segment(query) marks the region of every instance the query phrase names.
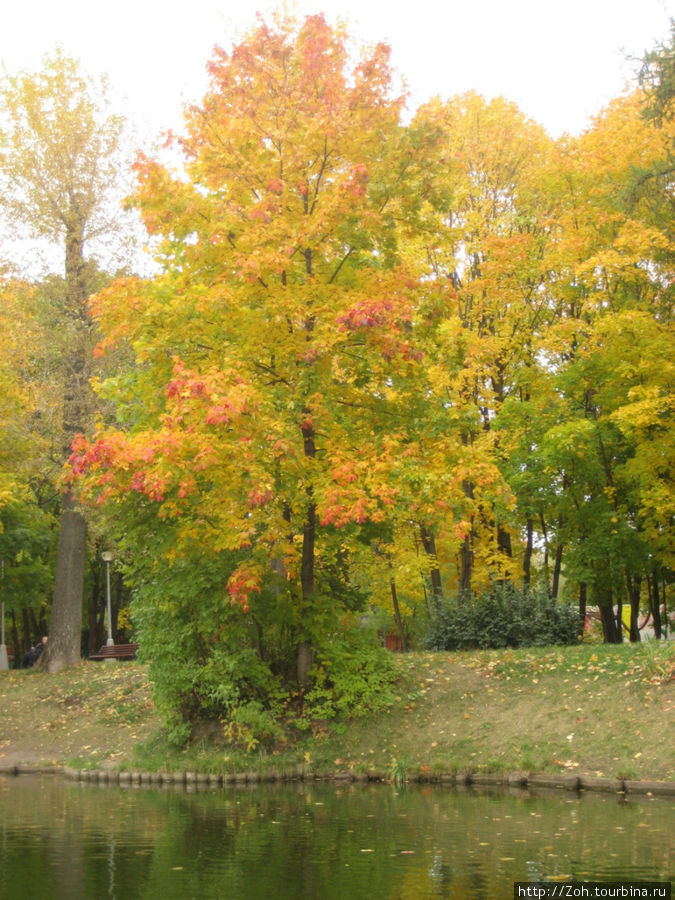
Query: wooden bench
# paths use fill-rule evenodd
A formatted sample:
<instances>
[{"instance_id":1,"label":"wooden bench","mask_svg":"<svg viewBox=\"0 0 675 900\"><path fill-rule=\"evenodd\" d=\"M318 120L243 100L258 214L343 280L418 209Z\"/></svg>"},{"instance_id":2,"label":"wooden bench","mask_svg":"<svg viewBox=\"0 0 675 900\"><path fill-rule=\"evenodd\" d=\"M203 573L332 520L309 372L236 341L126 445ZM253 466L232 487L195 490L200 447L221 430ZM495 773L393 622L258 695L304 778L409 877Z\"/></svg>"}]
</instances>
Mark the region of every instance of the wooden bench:
<instances>
[{"instance_id":1,"label":"wooden bench","mask_svg":"<svg viewBox=\"0 0 675 900\"><path fill-rule=\"evenodd\" d=\"M118 644L110 646L106 645L101 646L99 653L88 657L93 660L106 659L134 659L138 648L138 644Z\"/></svg>"}]
</instances>

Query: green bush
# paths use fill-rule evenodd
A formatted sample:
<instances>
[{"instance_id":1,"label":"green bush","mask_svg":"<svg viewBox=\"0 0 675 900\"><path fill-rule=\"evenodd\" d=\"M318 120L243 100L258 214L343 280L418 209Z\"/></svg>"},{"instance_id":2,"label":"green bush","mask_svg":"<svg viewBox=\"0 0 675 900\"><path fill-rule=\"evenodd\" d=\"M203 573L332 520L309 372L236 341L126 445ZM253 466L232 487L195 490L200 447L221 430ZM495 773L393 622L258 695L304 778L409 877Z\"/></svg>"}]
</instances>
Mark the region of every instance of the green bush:
<instances>
[{"instance_id":1,"label":"green bush","mask_svg":"<svg viewBox=\"0 0 675 900\"><path fill-rule=\"evenodd\" d=\"M260 745L272 745L282 734L282 728L279 718L279 710L267 708L259 701L254 700L245 702L231 710L230 715L224 726L224 736L231 744L249 752L255 749Z\"/></svg>"},{"instance_id":2,"label":"green bush","mask_svg":"<svg viewBox=\"0 0 675 900\"><path fill-rule=\"evenodd\" d=\"M231 604L224 584L236 561L226 555L196 554L175 560L171 567L153 566L144 571L136 563L132 609L136 640L140 643L139 658L149 663L155 702L165 721L168 738L177 746L187 742L200 722L220 723L225 740L247 751L270 746L287 737L290 729L311 727L314 722L364 715L388 702L388 687L397 676L392 657L379 646L375 632L356 625L356 612L341 610L333 595L317 596L311 620L303 623L312 630L314 661L307 690L299 693L296 678L297 627L294 603L277 585L263 588L248 613Z\"/></svg>"},{"instance_id":3,"label":"green bush","mask_svg":"<svg viewBox=\"0 0 675 900\"><path fill-rule=\"evenodd\" d=\"M434 650L483 649L577 643L577 610L569 605L551 600L543 588L520 590L512 584L495 586L479 596L461 601L456 598L444 601L437 614L430 619L427 631L421 642L425 648Z\"/></svg>"},{"instance_id":4,"label":"green bush","mask_svg":"<svg viewBox=\"0 0 675 900\"><path fill-rule=\"evenodd\" d=\"M304 698L303 710L304 718L321 719L356 718L385 707L392 701L391 686L398 676L393 655L380 646L376 633L372 629L354 627L324 642L317 652L317 657L311 676L311 684Z\"/></svg>"},{"instance_id":5,"label":"green bush","mask_svg":"<svg viewBox=\"0 0 675 900\"><path fill-rule=\"evenodd\" d=\"M236 719L242 728L232 727L232 735L246 744L272 736L268 723L256 732L254 710L265 712L256 719L262 722L270 712L275 713L284 694L281 676L272 670L272 662L278 662L278 655L269 662L260 647L260 631L253 616L244 614L240 607L231 605L224 589L223 567L216 565L210 560L192 560L192 565L178 561L165 577L159 572L154 579L136 585L132 606L135 633L140 645L139 658L149 663L155 701L165 720L168 732L177 745L189 739L194 724L205 720L229 722ZM279 636L270 626L269 639L282 646Z\"/></svg>"}]
</instances>

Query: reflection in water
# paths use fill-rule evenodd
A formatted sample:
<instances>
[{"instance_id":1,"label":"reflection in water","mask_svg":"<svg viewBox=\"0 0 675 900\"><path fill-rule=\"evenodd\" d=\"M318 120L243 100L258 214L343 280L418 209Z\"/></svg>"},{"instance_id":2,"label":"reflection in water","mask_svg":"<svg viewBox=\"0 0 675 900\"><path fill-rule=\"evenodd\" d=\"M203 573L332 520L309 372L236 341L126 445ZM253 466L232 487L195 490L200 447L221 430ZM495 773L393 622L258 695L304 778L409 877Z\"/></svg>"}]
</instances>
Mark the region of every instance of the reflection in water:
<instances>
[{"instance_id":1,"label":"reflection in water","mask_svg":"<svg viewBox=\"0 0 675 900\"><path fill-rule=\"evenodd\" d=\"M163 898L369 898L500 898L513 896L513 881L530 879L665 880L672 874L675 805L666 801L642 798L625 802L612 795L478 793L422 786L403 790L381 785L286 784L264 787L227 787L191 793L181 789L121 788L23 776L0 780L0 898Z\"/></svg>"}]
</instances>

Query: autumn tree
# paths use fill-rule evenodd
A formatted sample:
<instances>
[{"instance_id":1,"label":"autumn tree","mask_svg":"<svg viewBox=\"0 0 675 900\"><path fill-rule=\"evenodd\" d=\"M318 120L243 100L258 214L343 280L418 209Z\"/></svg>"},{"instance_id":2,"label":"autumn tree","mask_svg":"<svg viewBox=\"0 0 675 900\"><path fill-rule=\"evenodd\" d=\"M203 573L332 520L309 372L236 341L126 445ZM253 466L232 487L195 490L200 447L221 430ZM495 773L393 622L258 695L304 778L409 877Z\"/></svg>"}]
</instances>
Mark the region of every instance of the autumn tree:
<instances>
[{"instance_id":1,"label":"autumn tree","mask_svg":"<svg viewBox=\"0 0 675 900\"><path fill-rule=\"evenodd\" d=\"M672 220L666 215L667 197L657 200L658 183L651 179L649 189L639 188L640 173L653 170L672 140L672 126L654 128L642 117L643 97L639 92L613 101L585 134L561 145L558 169L562 177L556 239L547 260L553 273L547 286L555 316L540 343L539 360L549 386L549 401L537 442L542 475L549 480L546 498L552 520L557 520L558 542L568 546L567 580L585 597L587 589L602 611L606 640L620 640L620 616L615 618L612 607L629 601L632 609L632 638L637 639L637 615L640 605L640 582L671 562L663 541L672 521L672 371Z\"/></svg>"},{"instance_id":2,"label":"autumn tree","mask_svg":"<svg viewBox=\"0 0 675 900\"><path fill-rule=\"evenodd\" d=\"M427 518L425 531L437 531L436 544L451 546L454 559L449 578L451 589L468 597L473 589L485 588L494 580L516 577L519 524L514 513L514 496L501 465L509 450L507 436L496 426L504 403L525 399L530 392L536 336L547 321L543 251L550 234L550 211L541 187L553 143L541 128L525 118L515 105L500 98L489 102L472 92L444 102L436 100L419 110L415 121L438 129L436 191L429 196L427 220L413 240L432 316L419 329L424 356L429 426L424 449L430 465L418 460L418 472L426 468L433 483L436 511Z\"/></svg>"},{"instance_id":3,"label":"autumn tree","mask_svg":"<svg viewBox=\"0 0 675 900\"><path fill-rule=\"evenodd\" d=\"M66 457L75 434L84 428L91 403L89 385L92 338L86 306L87 297L97 285L91 274L96 270L86 249L114 231L114 220L119 214L112 197L113 186L119 179L119 157L122 120L109 110L105 81L97 82L83 74L78 64L58 50L44 60L42 71L7 77L2 84L3 115L0 124L0 174L3 180L3 212L25 228L27 234L46 240L60 250L64 264L63 292L60 301L60 323L62 334L68 333L68 351L63 357L63 395L60 445L62 459ZM51 672L79 660L86 531L85 519L77 507L70 489L65 489L61 498L62 513L48 652L44 661Z\"/></svg>"},{"instance_id":4,"label":"autumn tree","mask_svg":"<svg viewBox=\"0 0 675 900\"><path fill-rule=\"evenodd\" d=\"M36 426L44 400L35 365L40 334L35 318L36 292L34 286L6 275L0 278L0 332L3 336L0 352L0 558L3 562L0 589L9 621L7 629L16 659L20 659L21 645L19 634L23 634L27 649L45 633L44 618L47 593L52 574L51 559L53 520L50 509L40 502L40 484L45 463L45 447Z\"/></svg>"},{"instance_id":5,"label":"autumn tree","mask_svg":"<svg viewBox=\"0 0 675 900\"><path fill-rule=\"evenodd\" d=\"M365 51L353 62L344 30L312 15L298 25L282 17L271 26L262 21L230 52L217 48L209 66L212 86L201 104L187 110L185 134L176 144L183 151L185 178L153 159L139 158L136 200L147 229L158 241L162 273L150 281L122 280L97 296L92 309L105 334L101 352L123 339L132 345L140 366L136 380L109 388L127 428L102 430L93 441L82 443L72 463L92 492L114 505L131 491L155 504L158 518L175 520L174 557L200 542L214 553L239 553L240 561L228 579L229 597L253 617L262 613L264 585L276 576L292 639L298 685L306 686L314 652L348 606L349 533L368 521L383 521L396 498L387 476L399 446L397 430L372 427L383 419L391 360L407 365L412 356L409 327L416 294L396 251L400 222L415 207L414 193L406 198L406 170L420 164L404 147L404 130L399 122L403 101L393 93L388 49L380 44Z\"/></svg>"}]
</instances>

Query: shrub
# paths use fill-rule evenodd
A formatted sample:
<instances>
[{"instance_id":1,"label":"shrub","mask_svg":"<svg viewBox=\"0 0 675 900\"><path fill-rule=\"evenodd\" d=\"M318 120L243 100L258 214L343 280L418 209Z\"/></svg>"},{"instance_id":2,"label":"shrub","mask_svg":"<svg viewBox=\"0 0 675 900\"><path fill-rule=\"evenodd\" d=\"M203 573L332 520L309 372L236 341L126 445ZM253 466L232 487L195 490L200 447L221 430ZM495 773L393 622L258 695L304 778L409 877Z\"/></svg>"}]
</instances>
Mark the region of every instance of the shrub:
<instances>
[{"instance_id":1,"label":"shrub","mask_svg":"<svg viewBox=\"0 0 675 900\"><path fill-rule=\"evenodd\" d=\"M491 649L556 644L577 644L578 611L567 604L553 601L542 588L520 590L511 584L498 585L476 597L461 601L456 598L444 601L437 614L430 619L427 631L421 640L424 648L437 650L478 649Z\"/></svg>"},{"instance_id":2,"label":"shrub","mask_svg":"<svg viewBox=\"0 0 675 900\"><path fill-rule=\"evenodd\" d=\"M182 744L190 737L194 725L201 721L228 721L238 715L242 729L234 728L232 734L241 736L243 742L249 744L253 713L258 707L266 713L275 707L280 690L280 680L258 649L259 635L252 617L244 615L238 606L233 606L225 596L223 570L228 571L221 561L205 558L177 561L170 570L153 573L154 577L138 583L135 588L132 607L135 632L140 645L139 659L149 662L155 702L164 718L169 736L175 744ZM266 725L257 738L267 737L270 730Z\"/></svg>"},{"instance_id":3,"label":"shrub","mask_svg":"<svg viewBox=\"0 0 675 900\"><path fill-rule=\"evenodd\" d=\"M380 647L374 630L357 627L356 611L337 614L334 596L318 596L311 622L315 655L308 688L302 695L297 690L295 663L296 635L292 602L286 602L283 592L263 586L251 611L245 614L239 605L231 605L224 586L233 561L225 557L195 556L176 560L171 567L155 568L136 580L132 606L135 634L140 645L139 658L149 663L155 702L165 721L167 735L174 745L185 744L200 722L221 723L224 739L247 751L270 746L285 737L285 727L309 728L316 721L361 716L383 706L389 697L388 687L398 675L390 654Z\"/></svg>"},{"instance_id":4,"label":"shrub","mask_svg":"<svg viewBox=\"0 0 675 900\"><path fill-rule=\"evenodd\" d=\"M328 638L318 649L310 687L304 698L303 717L321 720L354 717L361 717L385 707L392 701L391 686L398 674L392 655L379 644L376 634L370 629L353 627L332 639Z\"/></svg>"}]
</instances>

